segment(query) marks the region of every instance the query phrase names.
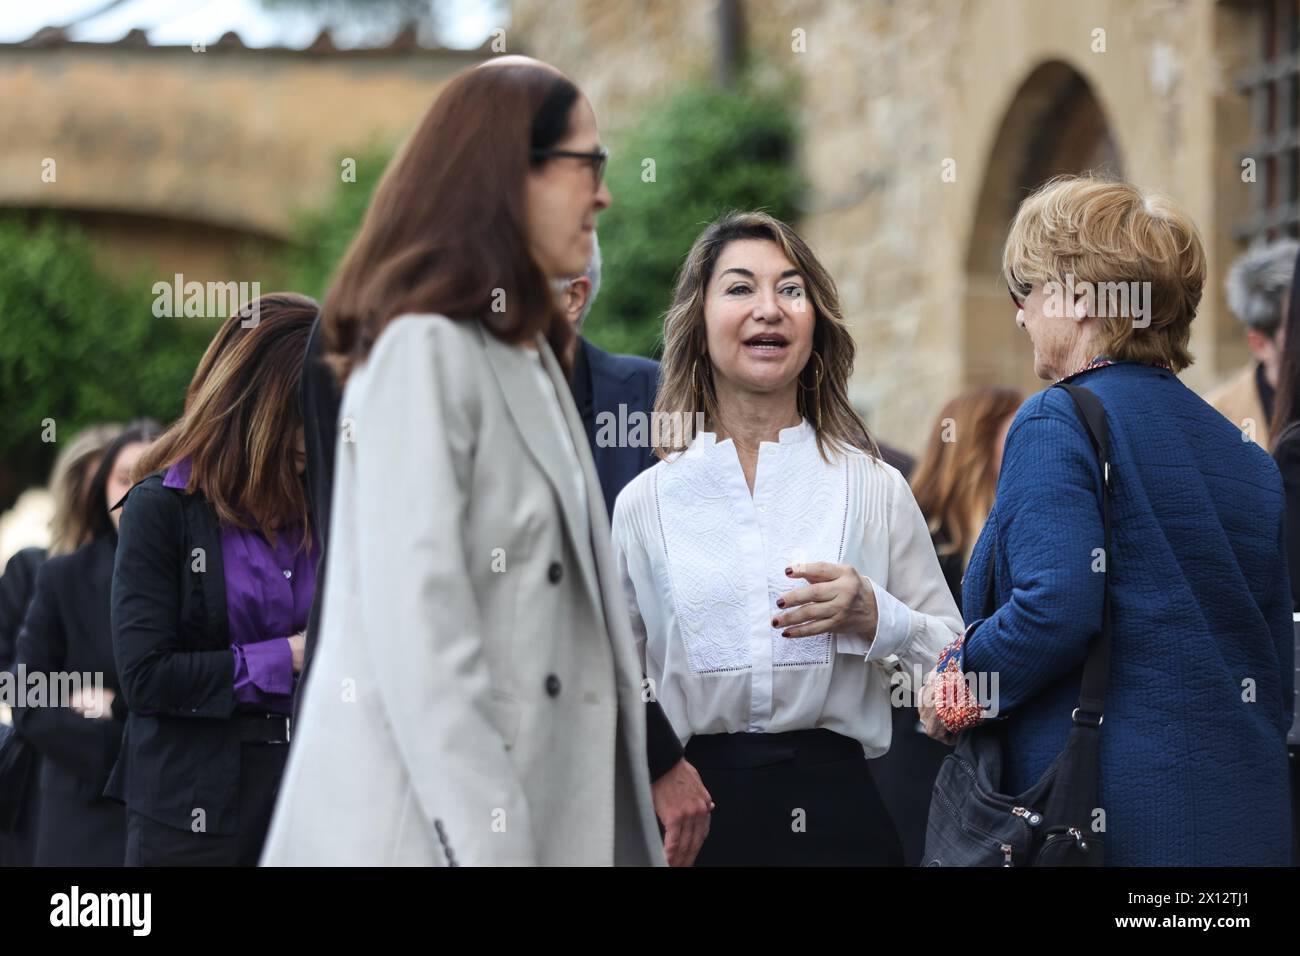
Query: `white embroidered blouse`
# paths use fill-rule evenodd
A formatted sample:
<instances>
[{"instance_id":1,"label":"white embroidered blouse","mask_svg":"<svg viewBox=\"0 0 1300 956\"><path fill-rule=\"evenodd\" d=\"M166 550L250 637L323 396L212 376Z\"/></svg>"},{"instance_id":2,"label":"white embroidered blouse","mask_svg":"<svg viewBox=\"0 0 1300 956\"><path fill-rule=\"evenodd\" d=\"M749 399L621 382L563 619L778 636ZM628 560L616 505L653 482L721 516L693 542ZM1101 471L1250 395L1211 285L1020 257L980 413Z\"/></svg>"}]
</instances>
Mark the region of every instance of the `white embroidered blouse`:
<instances>
[{"instance_id":1,"label":"white embroidered blouse","mask_svg":"<svg viewBox=\"0 0 1300 956\"><path fill-rule=\"evenodd\" d=\"M929 673L941 651L963 628L938 562L926 523L905 480L895 468L854 449L822 460L811 424L804 421L760 445L752 497L733 443L701 431L686 451L641 473L619 494L612 519L614 549L643 663L654 691L683 743L696 734L791 731L821 727L860 741L868 758L888 751L891 732L890 678L894 671ZM851 565L871 580L880 616L875 635L829 634L785 639L771 624L781 594L808 583L785 576L786 566L817 561Z\"/></svg>"}]
</instances>

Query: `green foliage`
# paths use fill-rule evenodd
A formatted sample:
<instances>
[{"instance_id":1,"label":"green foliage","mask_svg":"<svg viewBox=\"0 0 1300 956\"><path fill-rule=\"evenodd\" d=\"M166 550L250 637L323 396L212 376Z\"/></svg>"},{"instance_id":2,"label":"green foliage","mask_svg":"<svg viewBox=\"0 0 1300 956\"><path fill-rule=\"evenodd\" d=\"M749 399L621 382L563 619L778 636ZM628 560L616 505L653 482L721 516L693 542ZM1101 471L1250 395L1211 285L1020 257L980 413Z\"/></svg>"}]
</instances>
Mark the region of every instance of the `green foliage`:
<instances>
[{"instance_id":1,"label":"green foliage","mask_svg":"<svg viewBox=\"0 0 1300 956\"><path fill-rule=\"evenodd\" d=\"M709 87L690 87L650 110L611 158L608 177L614 205L600 217L599 230L603 262L601 291L583 331L598 345L612 351L652 355L661 348L662 318L670 303L675 275L695 238L711 220L729 211L761 209L780 219L794 221L805 187L795 162L796 126L783 94L746 88L725 90ZM646 182L646 159L654 160L654 182Z\"/></svg>"},{"instance_id":2,"label":"green foliage","mask_svg":"<svg viewBox=\"0 0 1300 956\"><path fill-rule=\"evenodd\" d=\"M154 318L152 311L153 296L147 282L118 283L104 277L95 266L86 239L77 228L49 218L32 228L16 217L0 220L0 420L0 497L6 506L14 491L44 481L59 445L89 423L129 420L146 414L166 423L179 414L188 381L216 325L208 322ZM54 419L55 443L41 440L46 419Z\"/></svg>"},{"instance_id":3,"label":"green foliage","mask_svg":"<svg viewBox=\"0 0 1300 956\"><path fill-rule=\"evenodd\" d=\"M375 188L393 155L391 147L373 146L355 155L355 181L343 180L343 157L336 163L333 193L320 208L305 213L300 217L295 230L296 242L286 255L291 279L287 287L315 298L322 303L334 271L361 225Z\"/></svg>"}]
</instances>

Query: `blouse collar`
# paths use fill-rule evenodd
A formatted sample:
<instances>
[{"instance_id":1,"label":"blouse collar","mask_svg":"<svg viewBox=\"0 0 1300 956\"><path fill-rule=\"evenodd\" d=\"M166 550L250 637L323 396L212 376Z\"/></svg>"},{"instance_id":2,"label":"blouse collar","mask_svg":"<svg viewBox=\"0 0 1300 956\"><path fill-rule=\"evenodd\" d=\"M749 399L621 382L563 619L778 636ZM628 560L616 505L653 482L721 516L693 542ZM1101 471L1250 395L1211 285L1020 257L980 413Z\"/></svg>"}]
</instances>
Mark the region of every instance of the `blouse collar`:
<instances>
[{"instance_id":1,"label":"blouse collar","mask_svg":"<svg viewBox=\"0 0 1300 956\"><path fill-rule=\"evenodd\" d=\"M816 433L812 425L804 418L798 424L779 430L777 442L764 441L760 443L760 447L765 445L794 446L815 439ZM710 450L734 446L734 442L729 438L719 442L716 433L711 431L700 431L695 437L687 453L703 454Z\"/></svg>"}]
</instances>

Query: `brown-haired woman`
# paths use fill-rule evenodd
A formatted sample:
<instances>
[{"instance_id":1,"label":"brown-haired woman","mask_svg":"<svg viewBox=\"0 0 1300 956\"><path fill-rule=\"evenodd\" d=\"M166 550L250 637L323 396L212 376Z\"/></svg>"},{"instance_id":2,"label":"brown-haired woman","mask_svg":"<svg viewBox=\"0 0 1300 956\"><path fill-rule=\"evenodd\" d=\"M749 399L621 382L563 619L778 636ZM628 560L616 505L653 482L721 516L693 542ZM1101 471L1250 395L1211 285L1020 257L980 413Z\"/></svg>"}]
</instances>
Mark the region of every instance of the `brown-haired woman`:
<instances>
[{"instance_id":1,"label":"brown-haired woman","mask_svg":"<svg viewBox=\"0 0 1300 956\"><path fill-rule=\"evenodd\" d=\"M929 528L947 584L957 606L961 609L961 580L972 548L993 503L1005 435L1024 396L1017 389L985 387L965 391L946 402L936 419L928 443L911 480L913 493ZM951 748L928 737L913 702L895 700L892 748L873 765L873 774L900 834L907 866L919 865L922 859L931 793L940 765Z\"/></svg>"},{"instance_id":2,"label":"brown-haired woman","mask_svg":"<svg viewBox=\"0 0 1300 956\"><path fill-rule=\"evenodd\" d=\"M302 477L303 439L296 391L306 340L318 308L306 297L282 293L260 297L226 321L203 356L189 388L182 416L139 461L136 474L149 475L129 490L121 518L112 597L112 630L115 657L128 715L121 753L105 792L127 806L127 865L254 865L259 857L287 750L291 702L314 585L315 556Z\"/></svg>"},{"instance_id":3,"label":"brown-haired woman","mask_svg":"<svg viewBox=\"0 0 1300 956\"><path fill-rule=\"evenodd\" d=\"M687 256L664 327L665 349L656 413L661 461L628 484L616 501L613 525L615 548L649 679L717 806L696 864L902 864L898 836L869 775L866 759L888 751L891 733L890 679L895 670L928 670L935 653L960 631L960 619L942 576L924 519L899 471L881 461L846 392L855 352L832 278L792 228L760 212L721 217L702 233ZM707 430L685 439L700 414Z\"/></svg>"},{"instance_id":4,"label":"brown-haired woman","mask_svg":"<svg viewBox=\"0 0 1300 956\"><path fill-rule=\"evenodd\" d=\"M336 465L321 633L264 861L273 864L626 864L663 862L646 765L645 711L633 640L617 596L600 485L560 361L570 330L547 281L581 274L590 259L596 215L610 203L594 112L586 98L560 73L535 61L507 57L461 74L447 85L383 180L325 304L326 339L346 379Z\"/></svg>"},{"instance_id":5,"label":"brown-haired woman","mask_svg":"<svg viewBox=\"0 0 1300 956\"><path fill-rule=\"evenodd\" d=\"M972 549L993 504L1006 434L1025 395L1013 388L985 387L969 390L950 399L941 409L911 483L918 506L926 516L944 574L959 610L961 606L961 580Z\"/></svg>"}]
</instances>

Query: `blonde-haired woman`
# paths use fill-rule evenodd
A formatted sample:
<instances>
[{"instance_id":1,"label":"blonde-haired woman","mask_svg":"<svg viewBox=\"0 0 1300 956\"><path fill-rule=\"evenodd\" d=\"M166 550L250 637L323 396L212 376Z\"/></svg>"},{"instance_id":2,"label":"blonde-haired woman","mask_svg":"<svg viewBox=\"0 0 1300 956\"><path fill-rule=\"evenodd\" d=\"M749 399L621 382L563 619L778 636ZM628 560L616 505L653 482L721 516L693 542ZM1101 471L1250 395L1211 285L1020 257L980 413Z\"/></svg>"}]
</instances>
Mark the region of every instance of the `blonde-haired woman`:
<instances>
[{"instance_id":1,"label":"blonde-haired woman","mask_svg":"<svg viewBox=\"0 0 1300 956\"><path fill-rule=\"evenodd\" d=\"M865 758L880 756L890 747L890 675L896 670L928 669L935 653L961 629L958 614L939 568L924 520L902 475L882 461L846 394L855 346L842 319L835 284L803 240L788 226L762 213L739 213L716 220L698 237L685 262L665 324L665 354L656 409L661 461L629 484L616 500L613 530L615 549L648 678L717 806L696 865L833 864L886 865L902 863L898 837L869 776ZM700 414L706 430L672 442L675 430L689 431Z\"/></svg>"},{"instance_id":2,"label":"blonde-haired woman","mask_svg":"<svg viewBox=\"0 0 1300 956\"><path fill-rule=\"evenodd\" d=\"M1294 705L1291 600L1283 542L1285 505L1281 479L1268 454L1180 381L1177 374L1192 362L1188 341L1206 276L1206 258L1194 223L1167 199L1123 182L1067 177L1049 182L1021 203L1004 248L1004 273L1015 303L1014 320L1031 338L1037 376L1092 392L1104 410L1109 449L1105 468L1066 390L1050 387L1026 400L1008 432L995 504L972 555L963 588L968 629L941 657L936 706L921 706L928 729L942 740L996 719L1001 762L988 784L1013 798L1025 827L1015 841L986 848L990 866L1033 862L1047 832L1070 833L1081 857L1124 866L1286 865L1290 856L1286 732ZM952 847L960 820L937 811L932 814L926 864L968 859ZM997 675L997 714L964 697L972 675ZM1055 816L1044 788L1063 778L1081 803ZM946 765L936 786L961 772L962 758ZM1102 487L1109 489L1111 524L1108 548ZM1076 776L1076 754L1096 763Z\"/></svg>"}]
</instances>

